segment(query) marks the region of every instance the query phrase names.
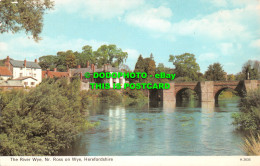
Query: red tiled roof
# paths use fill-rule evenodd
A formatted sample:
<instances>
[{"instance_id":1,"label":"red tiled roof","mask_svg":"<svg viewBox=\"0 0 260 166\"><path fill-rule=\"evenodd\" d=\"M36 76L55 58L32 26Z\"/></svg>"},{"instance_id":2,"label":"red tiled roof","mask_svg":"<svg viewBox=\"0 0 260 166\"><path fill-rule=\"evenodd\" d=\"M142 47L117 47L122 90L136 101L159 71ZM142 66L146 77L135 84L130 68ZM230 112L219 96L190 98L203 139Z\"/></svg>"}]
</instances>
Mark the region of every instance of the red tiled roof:
<instances>
[{"instance_id":1,"label":"red tiled roof","mask_svg":"<svg viewBox=\"0 0 260 166\"><path fill-rule=\"evenodd\" d=\"M0 76L12 76L12 74L10 70L6 67L4 66L0 66Z\"/></svg>"},{"instance_id":2,"label":"red tiled roof","mask_svg":"<svg viewBox=\"0 0 260 166\"><path fill-rule=\"evenodd\" d=\"M51 78L56 77L69 77L69 72L61 72L47 71L42 71L42 78L46 78L46 76Z\"/></svg>"}]
</instances>

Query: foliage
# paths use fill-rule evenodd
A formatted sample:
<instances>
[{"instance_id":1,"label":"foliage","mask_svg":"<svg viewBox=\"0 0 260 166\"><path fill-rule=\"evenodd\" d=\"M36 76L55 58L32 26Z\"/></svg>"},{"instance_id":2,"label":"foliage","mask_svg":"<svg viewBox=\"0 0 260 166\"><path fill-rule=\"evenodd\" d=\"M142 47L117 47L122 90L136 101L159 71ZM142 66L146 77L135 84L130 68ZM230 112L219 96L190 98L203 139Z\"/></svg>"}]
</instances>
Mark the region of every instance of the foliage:
<instances>
[{"instance_id":1,"label":"foliage","mask_svg":"<svg viewBox=\"0 0 260 166\"><path fill-rule=\"evenodd\" d=\"M39 60L40 60L39 65L44 69L50 68L54 68L56 67L58 71L63 71L63 72L67 70L67 67L71 68L75 68L78 64L82 67L87 67L87 62L89 62L89 64L95 64L99 67L103 66L105 64L110 64L115 67L118 67L123 64L123 63L127 58L127 52L123 52L119 47L118 49L116 45L103 45L99 47L97 51L93 51L91 46L86 45L82 47L82 52L73 52L72 50L62 51L57 52L57 56L53 55L49 55L40 57Z\"/></svg>"},{"instance_id":2,"label":"foliage","mask_svg":"<svg viewBox=\"0 0 260 166\"><path fill-rule=\"evenodd\" d=\"M118 91L111 89L103 89L105 90L101 90L98 96L99 98L100 96L101 100L106 102L113 103L111 102L116 103L120 103L122 101L122 97L119 93Z\"/></svg>"},{"instance_id":3,"label":"foliage","mask_svg":"<svg viewBox=\"0 0 260 166\"><path fill-rule=\"evenodd\" d=\"M105 64L110 64L115 67L119 67L120 65L121 64L126 60L128 55L127 52L123 52L119 47L118 49L116 45L102 45L96 50L98 51L94 51L94 53L97 63L98 67L100 67Z\"/></svg>"},{"instance_id":4,"label":"foliage","mask_svg":"<svg viewBox=\"0 0 260 166\"><path fill-rule=\"evenodd\" d=\"M178 83L179 82L191 82L192 81L191 78L187 77L179 77L175 79L174 78L174 82Z\"/></svg>"},{"instance_id":5,"label":"foliage","mask_svg":"<svg viewBox=\"0 0 260 166\"><path fill-rule=\"evenodd\" d=\"M142 55L140 55L135 66L134 72L138 72L143 73L143 72L147 73L147 76L149 76L145 79L139 78L135 78L140 82L156 82L159 81L154 78L155 77L150 77L150 75L153 75L154 76L156 72L156 68L155 61L153 59L153 55L151 54L149 58L143 58Z\"/></svg>"},{"instance_id":6,"label":"foliage","mask_svg":"<svg viewBox=\"0 0 260 166\"><path fill-rule=\"evenodd\" d=\"M228 74L230 75L227 75L227 80L230 81L235 81L236 80L236 76L232 74Z\"/></svg>"},{"instance_id":7,"label":"foliage","mask_svg":"<svg viewBox=\"0 0 260 166\"><path fill-rule=\"evenodd\" d=\"M24 30L26 34L31 34L36 42L40 39L39 35L42 31L43 23L43 16L46 11L46 10L54 8L53 7L53 1L49 0L40 0L42 1L36 0L17 0L18 3L14 3L13 4L11 0L2 0L0 3L0 18L1 22L0 27L0 33L12 32L15 33L19 31Z\"/></svg>"},{"instance_id":8,"label":"foliage","mask_svg":"<svg viewBox=\"0 0 260 166\"><path fill-rule=\"evenodd\" d=\"M0 133L0 153L4 155L15 155L19 156L24 155L24 156L31 155L52 155L56 154L61 150L70 147L72 141L74 141L76 137L81 130L86 129L86 122L84 114L86 106L81 104L81 98L79 94L79 81L75 80L69 84L66 79L61 79L57 80L51 79L46 79L37 87L27 92L21 91L1 92L0 95L1 104Z\"/></svg>"},{"instance_id":9,"label":"foliage","mask_svg":"<svg viewBox=\"0 0 260 166\"><path fill-rule=\"evenodd\" d=\"M47 56L43 56L39 58L39 64L43 70L50 69L51 66L55 65L57 58L56 56L50 55L45 55Z\"/></svg>"},{"instance_id":10,"label":"foliage","mask_svg":"<svg viewBox=\"0 0 260 166\"><path fill-rule=\"evenodd\" d=\"M143 106L143 104L145 104L148 100L146 96L145 96L143 91L142 90L132 89L126 89L123 91L124 99L124 104L129 105L135 104L133 105L138 106Z\"/></svg>"},{"instance_id":11,"label":"foliage","mask_svg":"<svg viewBox=\"0 0 260 166\"><path fill-rule=\"evenodd\" d=\"M226 74L222 67L220 63L214 63L213 65L209 65L208 69L205 73L205 78L210 81L218 81L225 80L225 76Z\"/></svg>"},{"instance_id":12,"label":"foliage","mask_svg":"<svg viewBox=\"0 0 260 166\"><path fill-rule=\"evenodd\" d=\"M250 60L244 64L242 68L243 78L244 79L248 79L248 76L250 80L256 80L260 78L260 62L258 61L252 61Z\"/></svg>"},{"instance_id":13,"label":"foliage","mask_svg":"<svg viewBox=\"0 0 260 166\"><path fill-rule=\"evenodd\" d=\"M260 89L256 90L258 91L252 91L248 93L246 97L241 99L240 106L240 108L241 112L233 114L232 116L234 119L234 120L233 124L237 126L237 128L246 131L259 132L260 130Z\"/></svg>"},{"instance_id":14,"label":"foliage","mask_svg":"<svg viewBox=\"0 0 260 166\"><path fill-rule=\"evenodd\" d=\"M175 74L179 77L188 77L192 79L193 80L198 80L198 75L200 68L197 62L196 61L195 55L188 53L184 53L184 54L173 56L174 55L170 55L169 60L169 62L172 62L175 67Z\"/></svg>"}]
</instances>

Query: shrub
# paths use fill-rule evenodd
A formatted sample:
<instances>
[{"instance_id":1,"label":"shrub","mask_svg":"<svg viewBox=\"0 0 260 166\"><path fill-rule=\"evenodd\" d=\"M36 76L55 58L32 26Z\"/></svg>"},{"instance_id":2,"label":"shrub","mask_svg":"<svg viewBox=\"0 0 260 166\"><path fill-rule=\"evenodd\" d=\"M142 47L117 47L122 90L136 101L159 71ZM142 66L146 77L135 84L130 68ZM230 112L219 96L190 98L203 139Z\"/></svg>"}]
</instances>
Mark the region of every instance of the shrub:
<instances>
[{"instance_id":1,"label":"shrub","mask_svg":"<svg viewBox=\"0 0 260 166\"><path fill-rule=\"evenodd\" d=\"M21 91L1 92L0 95L1 104L0 131L0 154L7 155L27 156L30 155L52 155L56 154L61 150L69 147L81 130L85 129L88 124L85 119L84 114L84 107L81 103L81 98L79 94L79 82L76 80L69 84L65 83L62 79L55 82L52 80L47 80L35 88L30 90L28 93Z\"/></svg>"},{"instance_id":2,"label":"shrub","mask_svg":"<svg viewBox=\"0 0 260 166\"><path fill-rule=\"evenodd\" d=\"M237 128L242 130L255 132L259 132L260 130L260 89L256 90L258 91L253 91L249 92L247 96L245 98L241 99L240 106L240 110L241 112L233 114L232 116L234 119L234 120L233 124L237 126Z\"/></svg>"}]
</instances>

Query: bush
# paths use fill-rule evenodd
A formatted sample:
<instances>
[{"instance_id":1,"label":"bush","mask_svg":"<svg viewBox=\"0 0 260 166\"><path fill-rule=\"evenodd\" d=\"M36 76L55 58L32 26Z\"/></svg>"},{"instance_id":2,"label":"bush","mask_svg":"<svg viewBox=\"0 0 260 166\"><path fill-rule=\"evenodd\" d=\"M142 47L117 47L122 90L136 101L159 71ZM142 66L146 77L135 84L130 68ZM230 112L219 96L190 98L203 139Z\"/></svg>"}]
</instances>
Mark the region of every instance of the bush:
<instances>
[{"instance_id":1,"label":"bush","mask_svg":"<svg viewBox=\"0 0 260 166\"><path fill-rule=\"evenodd\" d=\"M258 91L253 91L248 93L246 97L241 99L240 106L240 110L241 112L233 114L232 116L234 119L234 120L233 124L237 126L237 128L242 130L254 132L259 132L260 130L260 89L256 90Z\"/></svg>"},{"instance_id":2,"label":"bush","mask_svg":"<svg viewBox=\"0 0 260 166\"><path fill-rule=\"evenodd\" d=\"M85 129L88 124L85 119L84 114L84 107L81 103L81 98L79 94L79 82L76 80L69 84L63 80L59 80L55 81L51 80L47 80L37 87L31 90L27 93L23 91L1 92L0 97L1 116L0 119L0 154L5 155L15 155L19 156L38 155L52 155L56 154L61 150L69 147L81 130Z\"/></svg>"},{"instance_id":3,"label":"bush","mask_svg":"<svg viewBox=\"0 0 260 166\"><path fill-rule=\"evenodd\" d=\"M98 95L99 98L100 96L100 99L104 101L109 102L117 103L122 101L122 97L121 95L118 91L111 89L104 89L103 91L102 89Z\"/></svg>"},{"instance_id":4,"label":"bush","mask_svg":"<svg viewBox=\"0 0 260 166\"><path fill-rule=\"evenodd\" d=\"M145 97L145 96L142 90L132 89L128 89L130 88L126 89L123 91L123 94L133 99L144 99Z\"/></svg>"}]
</instances>

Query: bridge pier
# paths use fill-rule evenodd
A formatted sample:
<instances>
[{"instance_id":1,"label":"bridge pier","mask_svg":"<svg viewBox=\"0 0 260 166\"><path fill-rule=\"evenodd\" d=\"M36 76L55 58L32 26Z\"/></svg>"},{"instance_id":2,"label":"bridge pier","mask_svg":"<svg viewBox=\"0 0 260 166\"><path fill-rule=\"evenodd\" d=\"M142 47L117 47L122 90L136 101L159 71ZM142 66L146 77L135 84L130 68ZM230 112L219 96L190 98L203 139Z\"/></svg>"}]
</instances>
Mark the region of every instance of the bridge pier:
<instances>
[{"instance_id":1,"label":"bridge pier","mask_svg":"<svg viewBox=\"0 0 260 166\"><path fill-rule=\"evenodd\" d=\"M200 84L199 97L201 102L213 102L215 101L214 88L214 82L212 81L207 81L203 82L200 82Z\"/></svg>"}]
</instances>

